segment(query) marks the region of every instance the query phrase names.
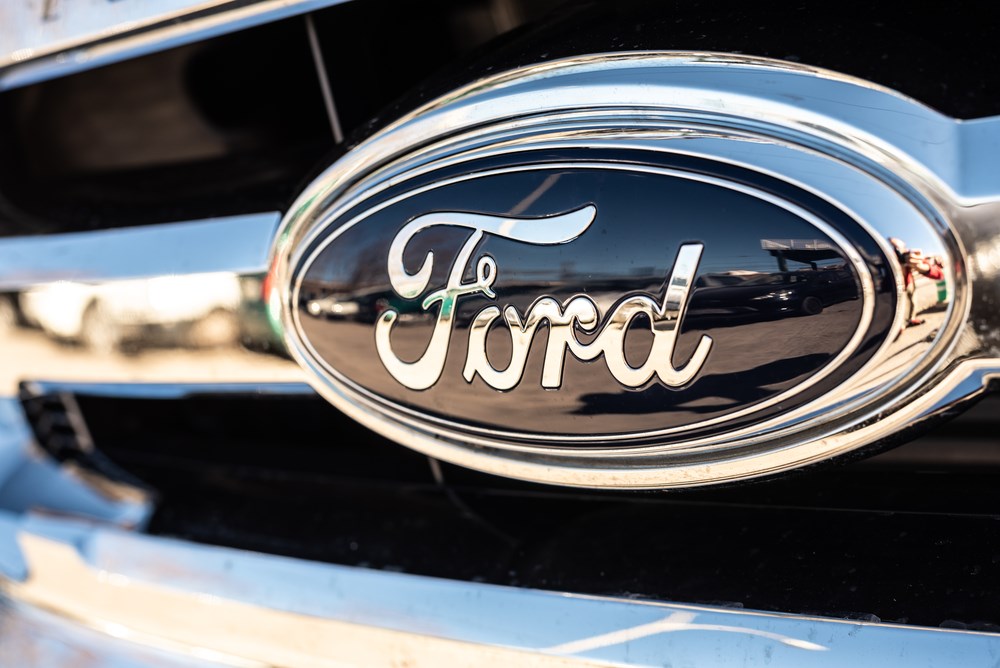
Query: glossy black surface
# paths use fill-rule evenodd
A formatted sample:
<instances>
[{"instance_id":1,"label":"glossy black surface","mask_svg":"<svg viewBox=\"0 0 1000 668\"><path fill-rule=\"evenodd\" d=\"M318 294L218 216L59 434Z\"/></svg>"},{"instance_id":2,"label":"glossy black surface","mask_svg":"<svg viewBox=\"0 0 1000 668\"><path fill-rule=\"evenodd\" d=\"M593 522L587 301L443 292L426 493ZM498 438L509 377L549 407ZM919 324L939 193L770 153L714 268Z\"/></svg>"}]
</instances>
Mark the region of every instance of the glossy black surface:
<instances>
[{"instance_id":1,"label":"glossy black surface","mask_svg":"<svg viewBox=\"0 0 1000 668\"><path fill-rule=\"evenodd\" d=\"M858 329L863 306L859 276L824 230L774 202L791 201L840 233L869 259L868 271L876 284L875 317L856 353L819 384L780 403L785 411L833 387L867 360L886 335L895 302L883 255L855 222L826 203L775 180L700 161L658 156L659 166L678 169L689 177L598 167L552 166L587 160L609 160L619 167L654 158L636 152L570 151L497 159L460 168L459 175L522 161L535 167L461 181L413 194L417 186L439 184L449 173L425 177L379 197L404 197L343 231L306 267L298 307L304 335L322 361L350 381L388 401L464 424L512 431L576 435L630 433L687 425L759 404L810 379L846 347ZM637 389L618 383L602 358L584 362L567 353L561 388L547 389L540 384L547 332L544 324L535 335L521 382L508 392L497 391L477 376L469 383L463 377L470 322L483 307L514 305L522 316L545 294L562 302L583 293L595 300L605 321L616 303L631 294L646 294L658 301L681 244L702 244L704 248L672 361L683 366L704 334L714 340L705 365L686 387L669 387L656 379ZM432 388L416 392L394 379L380 361L375 344L375 321L389 308L402 314L392 333L393 346L407 362L419 358L427 348L439 307L422 310L421 299L446 283L450 266L471 232L461 228L437 228L418 233L407 247L403 263L414 272L429 249L435 251L434 271L426 291L415 299L403 299L389 284L387 257L390 241L407 221L431 211L453 211L539 217L576 209L588 203L597 206L597 218L579 238L565 244L541 246L487 235L472 256L465 274L469 281L477 258L488 253L497 263L496 300L481 294L459 297L445 370ZM652 339L649 320L642 315L633 321L625 341L626 359L635 368L647 359ZM511 360L511 336L501 318L488 335L488 359L499 370ZM705 177L751 186L757 195L697 179ZM329 231L377 204L370 200L330 226Z\"/></svg>"}]
</instances>

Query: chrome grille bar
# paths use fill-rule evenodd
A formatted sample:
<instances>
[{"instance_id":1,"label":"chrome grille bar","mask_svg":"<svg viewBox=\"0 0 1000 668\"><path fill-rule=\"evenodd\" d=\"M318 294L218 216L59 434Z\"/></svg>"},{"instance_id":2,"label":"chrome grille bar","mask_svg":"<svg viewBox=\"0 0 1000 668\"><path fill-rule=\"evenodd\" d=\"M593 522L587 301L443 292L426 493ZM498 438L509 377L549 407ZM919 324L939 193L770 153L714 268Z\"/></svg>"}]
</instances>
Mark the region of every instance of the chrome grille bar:
<instances>
[{"instance_id":1,"label":"chrome grille bar","mask_svg":"<svg viewBox=\"0 0 1000 668\"><path fill-rule=\"evenodd\" d=\"M223 272L238 274L266 273L269 246L281 217L277 212L264 213L179 223L41 236L0 239L0 291L15 291L59 281L101 282L171 275Z\"/></svg>"},{"instance_id":2,"label":"chrome grille bar","mask_svg":"<svg viewBox=\"0 0 1000 668\"><path fill-rule=\"evenodd\" d=\"M0 348L0 395L14 396L21 381L44 380L94 383L249 383L302 382L300 369L281 355L280 333L275 329L263 298L263 278L267 271L269 249L281 214L267 213L171 224L0 240L0 294L8 308L18 308L29 327L10 327Z\"/></svg>"},{"instance_id":3,"label":"chrome grille bar","mask_svg":"<svg viewBox=\"0 0 1000 668\"><path fill-rule=\"evenodd\" d=\"M144 0L68 2L57 3L13 0L0 4L0 91L16 88L123 60L241 30L338 4L346 0L252 0L248 2L233 0Z\"/></svg>"}]
</instances>

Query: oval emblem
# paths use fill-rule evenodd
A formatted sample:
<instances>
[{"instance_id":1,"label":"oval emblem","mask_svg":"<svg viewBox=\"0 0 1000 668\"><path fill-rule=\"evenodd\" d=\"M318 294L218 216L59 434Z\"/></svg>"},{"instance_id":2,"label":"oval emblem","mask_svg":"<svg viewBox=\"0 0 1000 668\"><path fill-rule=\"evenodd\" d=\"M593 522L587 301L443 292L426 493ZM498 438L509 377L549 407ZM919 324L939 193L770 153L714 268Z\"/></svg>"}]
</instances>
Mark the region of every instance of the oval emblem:
<instances>
[{"instance_id":1,"label":"oval emblem","mask_svg":"<svg viewBox=\"0 0 1000 668\"><path fill-rule=\"evenodd\" d=\"M589 486L666 487L744 478L797 466L855 448L865 439L844 436L899 395L902 379L924 373L952 326L947 302L924 333L907 332L920 296L897 247L903 237L944 267L950 250L923 210L903 194L839 158L777 138L718 127L710 132L667 105L657 116L646 102L611 113L567 112L527 74L520 93L516 76L436 102L357 147L318 179L290 212L280 233L275 262L288 347L326 398L375 430L440 458L492 472L534 480ZM574 94L587 94L578 77L589 66L571 63L547 81L557 89L562 76Z\"/></svg>"},{"instance_id":2,"label":"oval emblem","mask_svg":"<svg viewBox=\"0 0 1000 668\"><path fill-rule=\"evenodd\" d=\"M758 412L778 403L785 410L840 382L875 351L871 345L844 365L845 358L892 320L894 290L875 293L872 275L878 272L854 249L857 243L882 263L879 247L845 216L826 206L824 218L805 207L825 208L800 191L801 204L773 195L745 182L750 174L708 174L674 166L624 163L621 151L606 161L532 163L530 153L508 166L467 165L473 173L426 183L389 196L359 215L348 211L304 259L292 295L302 340L323 368L373 396L438 419L523 439L576 436L580 444L666 433L739 413Z\"/></svg>"}]
</instances>

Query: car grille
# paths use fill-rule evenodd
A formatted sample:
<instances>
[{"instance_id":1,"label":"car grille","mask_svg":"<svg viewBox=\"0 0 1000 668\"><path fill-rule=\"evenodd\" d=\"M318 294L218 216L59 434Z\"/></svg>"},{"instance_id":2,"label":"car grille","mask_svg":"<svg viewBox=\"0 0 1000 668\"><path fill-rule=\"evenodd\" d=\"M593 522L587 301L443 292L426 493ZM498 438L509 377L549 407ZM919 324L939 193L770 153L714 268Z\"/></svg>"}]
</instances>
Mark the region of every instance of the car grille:
<instances>
[{"instance_id":1,"label":"car grille","mask_svg":"<svg viewBox=\"0 0 1000 668\"><path fill-rule=\"evenodd\" d=\"M138 530L151 536L338 565L520 588L990 632L1000 623L992 595L1000 585L1000 510L995 481L1000 468L997 399L988 398L968 413L919 439L874 457L809 468L777 479L704 490L623 493L567 490L501 479L450 466L398 446L360 426L318 397L285 351L268 294L270 246L282 214L315 172L369 133L426 99L438 84L422 84L444 67L441 87L468 74L481 45L549 9L524 3L455 1L428 3L347 2L62 76L0 90L0 388L7 424L0 425L25 461L0 470L0 508L13 513L34 512Z\"/></svg>"}]
</instances>

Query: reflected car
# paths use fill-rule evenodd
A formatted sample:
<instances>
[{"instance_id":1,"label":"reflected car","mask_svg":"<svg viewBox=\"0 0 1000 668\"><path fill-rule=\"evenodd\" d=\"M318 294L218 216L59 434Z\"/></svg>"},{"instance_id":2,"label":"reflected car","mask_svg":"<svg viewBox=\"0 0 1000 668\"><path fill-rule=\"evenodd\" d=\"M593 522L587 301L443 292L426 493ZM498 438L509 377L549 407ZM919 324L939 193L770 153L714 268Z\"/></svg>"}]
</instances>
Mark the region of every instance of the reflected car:
<instances>
[{"instance_id":1,"label":"reflected car","mask_svg":"<svg viewBox=\"0 0 1000 668\"><path fill-rule=\"evenodd\" d=\"M698 279L687 317L693 322L716 321L723 325L727 318L734 318L741 322L751 319L772 319L778 317L817 315L829 306L858 298L858 287L850 271L842 268L768 273L754 272L733 272L726 274L711 274Z\"/></svg>"},{"instance_id":2,"label":"reflected car","mask_svg":"<svg viewBox=\"0 0 1000 668\"><path fill-rule=\"evenodd\" d=\"M113 351L126 344L151 343L181 343L199 346L227 345L238 338L239 328L235 313L243 301L240 280L235 274L219 272L109 282L97 285L68 281L60 281L32 288L20 295L20 307L28 324L38 327L53 338L80 343L96 351Z\"/></svg>"}]
</instances>

